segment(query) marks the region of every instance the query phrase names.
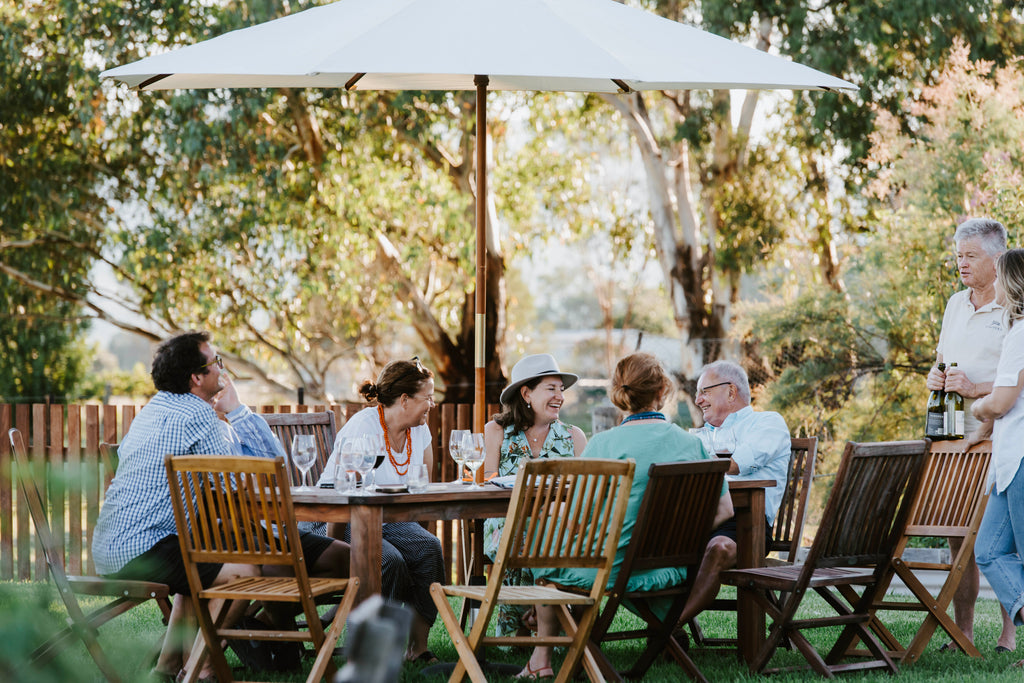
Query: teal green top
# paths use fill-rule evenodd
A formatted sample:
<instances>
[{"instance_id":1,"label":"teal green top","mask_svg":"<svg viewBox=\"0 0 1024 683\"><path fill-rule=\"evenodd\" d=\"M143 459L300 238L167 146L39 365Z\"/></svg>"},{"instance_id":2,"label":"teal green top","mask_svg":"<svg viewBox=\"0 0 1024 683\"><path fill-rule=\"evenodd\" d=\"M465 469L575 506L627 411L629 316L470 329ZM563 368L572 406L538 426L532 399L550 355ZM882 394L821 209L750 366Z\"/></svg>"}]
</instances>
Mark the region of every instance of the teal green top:
<instances>
[{"instance_id":1,"label":"teal green top","mask_svg":"<svg viewBox=\"0 0 1024 683\"><path fill-rule=\"evenodd\" d=\"M647 423L622 425L596 435L590 440L581 457L623 460L632 459L636 464L635 472L615 560L608 582L609 587L613 586L623 561L626 548L630 542L636 519L648 481L648 471L651 464L670 462L681 462L711 459L698 438L667 422ZM626 586L628 591L643 591L658 590L681 584L686 578L686 567L662 568L633 573ZM592 569L567 568L563 569L539 569L534 571L535 579L545 578L562 584L590 588L597 571ZM728 492L727 484L723 482L723 496Z\"/></svg>"}]
</instances>

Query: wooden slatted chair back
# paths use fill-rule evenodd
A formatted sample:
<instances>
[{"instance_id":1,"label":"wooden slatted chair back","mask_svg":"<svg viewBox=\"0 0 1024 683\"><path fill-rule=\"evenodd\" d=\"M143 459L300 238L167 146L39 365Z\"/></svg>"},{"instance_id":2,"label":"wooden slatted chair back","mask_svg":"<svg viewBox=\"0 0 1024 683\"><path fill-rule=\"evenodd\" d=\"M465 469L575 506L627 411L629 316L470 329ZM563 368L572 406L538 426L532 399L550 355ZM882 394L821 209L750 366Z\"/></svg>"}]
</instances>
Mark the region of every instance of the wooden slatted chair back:
<instances>
[{"instance_id":1,"label":"wooden slatted chair back","mask_svg":"<svg viewBox=\"0 0 1024 683\"><path fill-rule=\"evenodd\" d=\"M791 439L791 457L787 483L773 527L773 539L768 551L786 553L786 560L791 563L796 559L802 540L808 499L813 480L818 442L816 437Z\"/></svg>"},{"instance_id":2,"label":"wooden slatted chair back","mask_svg":"<svg viewBox=\"0 0 1024 683\"><path fill-rule=\"evenodd\" d=\"M920 480L930 441L916 441L861 443L848 442L816 535L806 560L809 569L830 567L875 566L889 563L895 548L906 527Z\"/></svg>"},{"instance_id":3,"label":"wooden slatted chair back","mask_svg":"<svg viewBox=\"0 0 1024 683\"><path fill-rule=\"evenodd\" d=\"M614 559L635 465L631 462L594 459L559 459L532 460L520 469L516 483L516 492L507 515L505 529L493 571L500 575L507 569L526 567L563 567L594 568L607 577Z\"/></svg>"},{"instance_id":4,"label":"wooden slatted chair back","mask_svg":"<svg viewBox=\"0 0 1024 683\"><path fill-rule=\"evenodd\" d=\"M318 480L332 451L337 432L334 411L329 411L308 413L284 413L263 415L271 429L283 444L284 452L290 455L293 437L302 434L311 434L316 438L317 457L309 472L310 481L314 483ZM287 469L291 478L292 485L301 485L301 473L298 468L291 465L291 459L289 456Z\"/></svg>"},{"instance_id":5,"label":"wooden slatted chair back","mask_svg":"<svg viewBox=\"0 0 1024 683\"><path fill-rule=\"evenodd\" d=\"M297 528L291 504L289 480L284 468L283 458L267 458L232 456L168 456L165 460L176 518L184 521L184 530L179 523L179 537L188 568L194 569L195 563L235 563L257 565L290 565L298 573L306 575Z\"/></svg>"},{"instance_id":6,"label":"wooden slatted chair back","mask_svg":"<svg viewBox=\"0 0 1024 683\"><path fill-rule=\"evenodd\" d=\"M962 452L963 444L958 441L938 441L933 444L922 474L922 482L905 532L905 536L946 536L955 532L959 535L968 530L986 500L985 485L992 456L991 441L983 442L966 453Z\"/></svg>"},{"instance_id":7,"label":"wooden slatted chair back","mask_svg":"<svg viewBox=\"0 0 1024 683\"><path fill-rule=\"evenodd\" d=\"M704 461L654 464L650 466L647 485L637 516L631 539L618 578L624 582L632 571L642 571L655 568L699 565L711 531L725 475L730 464L727 458Z\"/></svg>"}]
</instances>

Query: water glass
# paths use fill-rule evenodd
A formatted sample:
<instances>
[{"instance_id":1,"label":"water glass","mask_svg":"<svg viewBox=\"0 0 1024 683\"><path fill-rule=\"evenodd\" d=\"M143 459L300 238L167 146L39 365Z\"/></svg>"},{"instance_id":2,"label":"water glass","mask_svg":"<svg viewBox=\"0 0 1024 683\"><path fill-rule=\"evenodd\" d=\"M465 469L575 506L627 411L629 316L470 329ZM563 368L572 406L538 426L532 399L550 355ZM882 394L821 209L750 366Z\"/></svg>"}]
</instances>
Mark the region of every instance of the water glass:
<instances>
[{"instance_id":1,"label":"water glass","mask_svg":"<svg viewBox=\"0 0 1024 683\"><path fill-rule=\"evenodd\" d=\"M470 488L477 489L483 488L476 483L476 472L483 463L485 455L484 436L482 433L473 433L464 435L460 450L461 450L464 460L465 465L471 470L472 478Z\"/></svg>"},{"instance_id":2,"label":"water glass","mask_svg":"<svg viewBox=\"0 0 1024 683\"><path fill-rule=\"evenodd\" d=\"M714 454L715 451L710 430L706 427L702 427L698 428L689 428L688 432L693 435L698 437L701 441L706 452L710 455Z\"/></svg>"},{"instance_id":3,"label":"water glass","mask_svg":"<svg viewBox=\"0 0 1024 683\"><path fill-rule=\"evenodd\" d=\"M348 437L341 441L336 478L336 488L339 482L344 482L345 486L342 492L349 493L354 491L355 475L358 469L364 448L363 440L359 437ZM352 487L349 487L349 476L350 472Z\"/></svg>"},{"instance_id":4,"label":"water glass","mask_svg":"<svg viewBox=\"0 0 1024 683\"><path fill-rule=\"evenodd\" d=\"M429 474L427 465L423 464L414 464L409 466L407 477L407 486L410 493L421 493L426 491L429 484Z\"/></svg>"}]
</instances>

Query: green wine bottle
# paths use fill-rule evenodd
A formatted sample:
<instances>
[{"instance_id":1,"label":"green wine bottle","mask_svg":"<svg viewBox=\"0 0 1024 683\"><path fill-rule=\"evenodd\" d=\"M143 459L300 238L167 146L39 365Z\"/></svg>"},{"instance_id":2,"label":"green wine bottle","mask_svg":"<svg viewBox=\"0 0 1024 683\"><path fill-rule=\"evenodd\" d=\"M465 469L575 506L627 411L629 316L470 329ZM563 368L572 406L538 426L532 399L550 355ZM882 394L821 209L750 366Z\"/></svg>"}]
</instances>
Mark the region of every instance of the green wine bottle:
<instances>
[{"instance_id":1,"label":"green wine bottle","mask_svg":"<svg viewBox=\"0 0 1024 683\"><path fill-rule=\"evenodd\" d=\"M944 400L947 439L963 439L965 435L964 419L965 417L965 406L963 397L958 392L946 392ZM956 367L957 364L954 362L950 364L950 368Z\"/></svg>"},{"instance_id":2,"label":"green wine bottle","mask_svg":"<svg viewBox=\"0 0 1024 683\"><path fill-rule=\"evenodd\" d=\"M927 403L926 414L926 429L925 433L926 437L933 439L946 439L946 433L945 392L940 389L930 391ZM944 372L945 368L945 364L941 362L936 366L940 372Z\"/></svg>"}]
</instances>

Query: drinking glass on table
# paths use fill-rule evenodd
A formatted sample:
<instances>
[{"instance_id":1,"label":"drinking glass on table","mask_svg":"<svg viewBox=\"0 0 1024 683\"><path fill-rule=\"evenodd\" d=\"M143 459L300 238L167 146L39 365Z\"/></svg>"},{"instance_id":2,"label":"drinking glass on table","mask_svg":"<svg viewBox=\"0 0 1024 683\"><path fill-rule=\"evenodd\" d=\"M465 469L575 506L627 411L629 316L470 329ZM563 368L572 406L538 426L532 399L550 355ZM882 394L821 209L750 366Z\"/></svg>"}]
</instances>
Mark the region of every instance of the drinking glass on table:
<instances>
[{"instance_id":1,"label":"drinking glass on table","mask_svg":"<svg viewBox=\"0 0 1024 683\"><path fill-rule=\"evenodd\" d=\"M407 486L410 493L421 493L427 490L429 483L429 474L427 465L423 464L414 464L409 466L407 477Z\"/></svg>"},{"instance_id":2,"label":"drinking glass on table","mask_svg":"<svg viewBox=\"0 0 1024 683\"><path fill-rule=\"evenodd\" d=\"M355 474L358 470L364 448L363 440L358 437L349 437L342 440L338 460L338 468L336 478L336 487L341 483L343 487L342 492L351 493L355 491Z\"/></svg>"},{"instance_id":3,"label":"drinking glass on table","mask_svg":"<svg viewBox=\"0 0 1024 683\"><path fill-rule=\"evenodd\" d=\"M483 433L470 433L464 435L460 450L464 460L464 464L470 469L472 478L470 488L477 489L483 488L476 483L476 472L483 463L485 454L484 437Z\"/></svg>"},{"instance_id":4,"label":"drinking glass on table","mask_svg":"<svg viewBox=\"0 0 1024 683\"><path fill-rule=\"evenodd\" d=\"M375 472L384 462L386 457L385 448L385 442L382 434L369 434L364 436L364 443L367 453L374 458L371 467L364 482L364 490L371 492L376 491L377 487L375 481L376 476Z\"/></svg>"},{"instance_id":5,"label":"drinking glass on table","mask_svg":"<svg viewBox=\"0 0 1024 683\"><path fill-rule=\"evenodd\" d=\"M715 429L713 436L713 441L715 453L720 457L730 457L735 450L736 446L736 437L732 428L720 428Z\"/></svg>"},{"instance_id":6,"label":"drinking glass on table","mask_svg":"<svg viewBox=\"0 0 1024 683\"><path fill-rule=\"evenodd\" d=\"M461 429L451 430L449 445L450 455L457 465L456 476L452 483L462 484L463 480L464 460L462 453L462 442L466 435L470 433L469 430Z\"/></svg>"},{"instance_id":7,"label":"drinking glass on table","mask_svg":"<svg viewBox=\"0 0 1024 683\"><path fill-rule=\"evenodd\" d=\"M357 467L364 492L368 490L368 478L373 470L376 459L376 454L370 450L369 445L364 438L363 447L360 452L357 462Z\"/></svg>"},{"instance_id":8,"label":"drinking glass on table","mask_svg":"<svg viewBox=\"0 0 1024 683\"><path fill-rule=\"evenodd\" d=\"M698 437L701 441L705 450L709 455L715 453L714 445L712 439L711 431L706 427L694 428L689 428L688 432L693 435Z\"/></svg>"},{"instance_id":9,"label":"drinking glass on table","mask_svg":"<svg viewBox=\"0 0 1024 683\"><path fill-rule=\"evenodd\" d=\"M299 469L302 475L302 485L296 489L302 491L308 491L312 490L307 483L308 473L315 461L316 455L316 445L314 435L294 435L292 442L292 450L291 455L293 464Z\"/></svg>"}]
</instances>

